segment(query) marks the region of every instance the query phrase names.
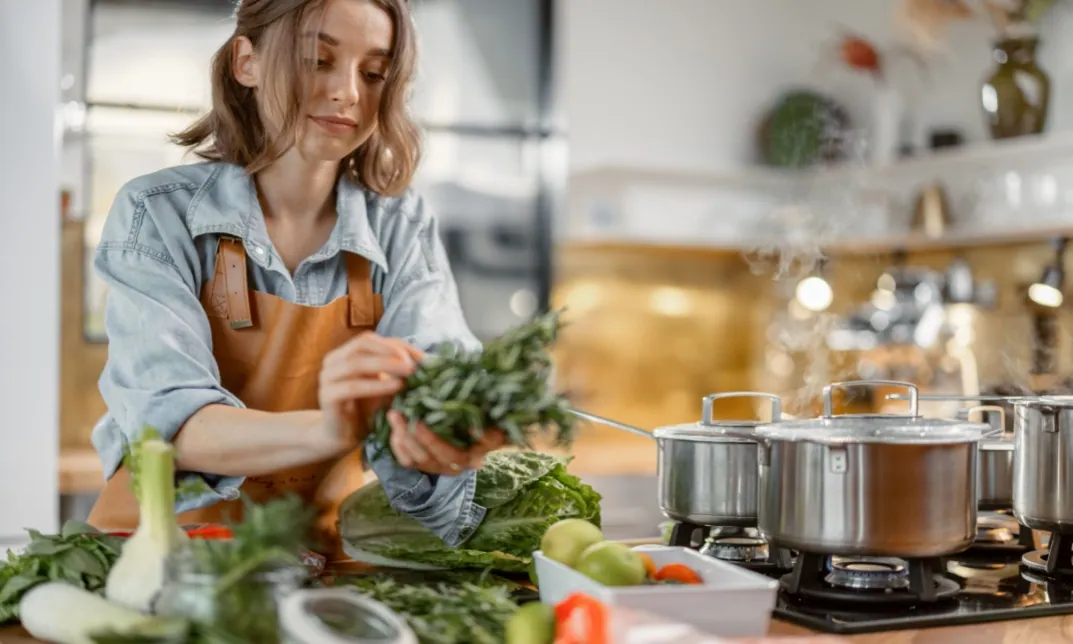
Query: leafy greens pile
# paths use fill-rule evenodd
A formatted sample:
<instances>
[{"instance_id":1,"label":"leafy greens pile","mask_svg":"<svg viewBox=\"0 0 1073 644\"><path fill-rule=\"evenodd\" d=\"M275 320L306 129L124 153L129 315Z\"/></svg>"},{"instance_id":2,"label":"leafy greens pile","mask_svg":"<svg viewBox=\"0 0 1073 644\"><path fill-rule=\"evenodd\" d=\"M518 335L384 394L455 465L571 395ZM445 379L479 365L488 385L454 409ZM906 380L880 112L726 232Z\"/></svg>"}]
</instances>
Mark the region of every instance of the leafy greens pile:
<instances>
[{"instance_id":1,"label":"leafy greens pile","mask_svg":"<svg viewBox=\"0 0 1073 644\"><path fill-rule=\"evenodd\" d=\"M287 569L299 569L302 565L301 553L308 546L315 510L296 495L288 494L258 505L244 498L244 515L241 522L230 524L234 539L226 540L191 539L184 554L183 564L189 572L214 576L216 580L211 589L214 601L213 614L210 620L202 620L194 626L198 644L223 643L233 641L272 643L278 640L275 588L259 576Z\"/></svg>"},{"instance_id":2,"label":"leafy greens pile","mask_svg":"<svg viewBox=\"0 0 1073 644\"><path fill-rule=\"evenodd\" d=\"M562 519L577 517L600 525L600 495L578 478L569 474L566 466L572 458L537 452L509 450L490 453L478 473L474 501L488 510L486 515L471 537L459 548L450 547L415 520L394 510L378 481L367 484L344 500L339 511L339 529L344 551L354 560L375 565L428 570L462 568L482 568L507 572L524 572L547 527Z\"/></svg>"},{"instance_id":3,"label":"leafy greens pile","mask_svg":"<svg viewBox=\"0 0 1073 644\"><path fill-rule=\"evenodd\" d=\"M59 535L44 535L34 529L28 531L32 541L22 552L10 552L6 561L0 568L0 623L18 618L18 604L23 595L37 584L49 581L62 581L102 595L108 573L120 554L122 539L104 534L89 525L75 521L66 521Z\"/></svg>"},{"instance_id":4,"label":"leafy greens pile","mask_svg":"<svg viewBox=\"0 0 1073 644\"><path fill-rule=\"evenodd\" d=\"M504 641L506 624L517 609L517 605L509 598L509 582L477 580L448 581L440 580L412 583L403 582L389 575L371 575L348 579L346 583L356 588L364 594L384 604L404 618L417 637L420 644L500 644Z\"/></svg>"},{"instance_id":5,"label":"leafy greens pile","mask_svg":"<svg viewBox=\"0 0 1073 644\"><path fill-rule=\"evenodd\" d=\"M514 328L487 343L481 351L466 352L449 343L444 344L437 353L424 360L393 400L392 407L411 421L411 430L419 420L434 433L456 447L464 449L479 442L487 428L496 428L505 432L509 444L532 448L531 438L539 429L554 434L559 444L567 444L573 439L574 417L569 413L566 399L551 388L552 362L548 350L555 339L561 326L559 312L552 312ZM385 409L376 414L370 439L378 451L387 448L390 432Z\"/></svg>"},{"instance_id":6,"label":"leafy greens pile","mask_svg":"<svg viewBox=\"0 0 1073 644\"><path fill-rule=\"evenodd\" d=\"M94 644L239 644L247 642L270 644L279 641L276 589L265 574L289 579L289 584L296 587L305 582L302 554L308 543L315 510L295 494L287 494L259 505L243 497L243 518L239 523L229 523L234 538L225 540L193 539L173 556L172 562L183 573L204 579L184 590L190 603L184 610L195 607L192 614L184 614L186 632L172 636L152 637L140 632L129 634L106 632L94 634Z\"/></svg>"}]
</instances>

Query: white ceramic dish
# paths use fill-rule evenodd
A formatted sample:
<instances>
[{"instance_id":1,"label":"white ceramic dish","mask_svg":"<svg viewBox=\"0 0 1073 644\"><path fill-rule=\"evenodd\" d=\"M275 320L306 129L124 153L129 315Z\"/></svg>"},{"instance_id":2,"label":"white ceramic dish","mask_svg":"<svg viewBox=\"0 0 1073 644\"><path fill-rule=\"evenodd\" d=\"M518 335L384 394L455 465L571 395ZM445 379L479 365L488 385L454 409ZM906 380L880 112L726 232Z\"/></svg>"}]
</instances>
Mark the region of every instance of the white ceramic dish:
<instances>
[{"instance_id":1,"label":"white ceramic dish","mask_svg":"<svg viewBox=\"0 0 1073 644\"><path fill-rule=\"evenodd\" d=\"M776 600L778 581L702 554L689 548L652 545L634 547L650 555L657 567L672 563L682 563L696 571L703 580L703 584L623 587L605 586L560 563L547 558L539 551L534 553L541 601L554 605L573 593L582 592L609 605L643 611L654 615L688 624L707 634L722 636L762 636L766 634Z\"/></svg>"}]
</instances>

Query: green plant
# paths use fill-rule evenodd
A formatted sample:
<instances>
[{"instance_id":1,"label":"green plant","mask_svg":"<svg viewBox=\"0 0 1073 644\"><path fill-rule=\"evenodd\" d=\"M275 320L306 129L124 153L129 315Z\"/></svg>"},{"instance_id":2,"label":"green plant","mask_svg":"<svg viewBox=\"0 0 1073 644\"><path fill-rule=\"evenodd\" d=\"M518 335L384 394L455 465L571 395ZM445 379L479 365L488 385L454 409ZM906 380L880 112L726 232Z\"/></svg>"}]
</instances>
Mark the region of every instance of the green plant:
<instances>
[{"instance_id":1,"label":"green plant","mask_svg":"<svg viewBox=\"0 0 1073 644\"><path fill-rule=\"evenodd\" d=\"M383 603L406 620L421 644L501 644L504 640L506 624L517 609L517 605L510 599L508 587L502 584L485 584L469 581L453 582L401 583L387 575L351 578L348 583L372 598Z\"/></svg>"},{"instance_id":2,"label":"green plant","mask_svg":"<svg viewBox=\"0 0 1073 644\"><path fill-rule=\"evenodd\" d=\"M23 595L33 587L49 581L62 581L94 593L103 594L108 572L119 557L123 540L100 532L87 524L75 521L66 521L59 535L44 535L35 530L28 530L31 540L28 546L20 553L9 553L7 560L0 568L0 623L18 618L18 604Z\"/></svg>"},{"instance_id":3,"label":"green plant","mask_svg":"<svg viewBox=\"0 0 1073 644\"><path fill-rule=\"evenodd\" d=\"M552 388L552 361L548 351L561 327L560 312L552 312L511 330L488 343L482 351L464 351L451 344L444 344L438 352L424 360L395 397L391 406L409 420L412 432L421 421L434 433L452 445L464 449L478 443L489 428L503 430L510 445L532 447L532 436L540 430L553 432L560 443L568 443L573 437L574 420L565 397L556 394ZM387 448L391 430L384 409L376 414L371 440L377 450Z\"/></svg>"}]
</instances>

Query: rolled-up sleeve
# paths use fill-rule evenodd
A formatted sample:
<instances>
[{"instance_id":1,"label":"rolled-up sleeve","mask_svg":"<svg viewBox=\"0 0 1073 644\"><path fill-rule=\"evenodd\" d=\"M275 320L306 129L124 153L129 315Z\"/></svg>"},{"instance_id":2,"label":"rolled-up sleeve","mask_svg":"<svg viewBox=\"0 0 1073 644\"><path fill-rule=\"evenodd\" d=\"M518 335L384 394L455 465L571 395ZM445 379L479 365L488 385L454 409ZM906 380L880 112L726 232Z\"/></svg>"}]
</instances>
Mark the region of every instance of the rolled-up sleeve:
<instances>
[{"instance_id":1,"label":"rolled-up sleeve","mask_svg":"<svg viewBox=\"0 0 1073 644\"><path fill-rule=\"evenodd\" d=\"M210 403L242 407L242 402L221 386L218 368L211 349L211 332L205 312L196 294L200 277L195 246L177 213L165 211L171 204L164 201L154 213L151 196L127 190L121 192L108 216L94 262L95 270L108 287L105 316L105 325L108 341L108 358L98 384L108 412L93 432L94 444L100 454L105 475L109 478L119 466L126 447L145 427L152 427L170 441L193 414ZM223 499L237 498L241 478L180 471L179 479L201 478L209 489L177 499L177 512L203 507Z\"/></svg>"},{"instance_id":2,"label":"rolled-up sleeve","mask_svg":"<svg viewBox=\"0 0 1073 644\"><path fill-rule=\"evenodd\" d=\"M381 335L398 337L423 350L430 351L446 341L469 350L479 349L481 344L471 331L463 315L456 284L440 237L436 218L422 198L414 196L403 201L397 215L409 224L396 234L388 245L391 268L383 286L384 312L378 331ZM456 476L436 476L401 467L387 449L376 455L371 445L366 448L367 458L395 509L416 519L450 546L458 546L471 536L484 517L486 509L473 501L477 474L471 470Z\"/></svg>"}]
</instances>

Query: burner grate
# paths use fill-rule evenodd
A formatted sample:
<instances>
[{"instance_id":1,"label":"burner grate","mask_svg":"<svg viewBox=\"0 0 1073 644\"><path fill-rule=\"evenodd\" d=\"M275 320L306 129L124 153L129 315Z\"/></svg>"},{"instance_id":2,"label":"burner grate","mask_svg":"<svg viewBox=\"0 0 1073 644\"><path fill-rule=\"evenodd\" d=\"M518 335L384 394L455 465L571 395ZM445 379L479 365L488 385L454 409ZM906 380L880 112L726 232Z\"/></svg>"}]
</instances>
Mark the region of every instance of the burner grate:
<instances>
[{"instance_id":1,"label":"burner grate","mask_svg":"<svg viewBox=\"0 0 1073 644\"><path fill-rule=\"evenodd\" d=\"M828 556L811 553L799 553L793 572L780 578L780 585L784 592L793 597L805 601L830 602L845 605L895 606L902 607L935 602L952 597L960 591L960 584L938 574L943 569L939 558L908 560L901 564L901 568L892 564L890 559L840 559L834 564L828 564ZM841 584L831 583L831 576Z\"/></svg>"},{"instance_id":2,"label":"burner grate","mask_svg":"<svg viewBox=\"0 0 1073 644\"><path fill-rule=\"evenodd\" d=\"M905 565L901 560L891 559L844 559L832 558L829 574L824 578L827 583L833 586L850 589L881 590L907 588L909 584L909 576Z\"/></svg>"},{"instance_id":3,"label":"burner grate","mask_svg":"<svg viewBox=\"0 0 1073 644\"><path fill-rule=\"evenodd\" d=\"M1022 565L1030 571L1052 577L1066 577L1073 576L1073 535L1057 533L1052 533L1047 550L1035 550L1024 555L1021 561Z\"/></svg>"},{"instance_id":4,"label":"burner grate","mask_svg":"<svg viewBox=\"0 0 1073 644\"><path fill-rule=\"evenodd\" d=\"M769 550L768 543L760 537L734 537L709 538L701 549L701 553L714 558L732 562L766 562L769 557Z\"/></svg>"}]
</instances>

